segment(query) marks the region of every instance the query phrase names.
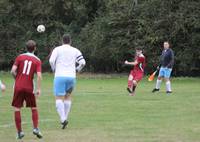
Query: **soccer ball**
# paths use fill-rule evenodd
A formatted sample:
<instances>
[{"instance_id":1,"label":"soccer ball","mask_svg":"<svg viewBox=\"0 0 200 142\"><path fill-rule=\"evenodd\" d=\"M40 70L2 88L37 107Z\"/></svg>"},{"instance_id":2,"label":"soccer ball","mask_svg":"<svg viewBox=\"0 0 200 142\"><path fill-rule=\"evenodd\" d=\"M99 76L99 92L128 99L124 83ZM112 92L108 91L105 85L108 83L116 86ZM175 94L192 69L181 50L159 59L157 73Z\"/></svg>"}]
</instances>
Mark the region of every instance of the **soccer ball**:
<instances>
[{"instance_id":1,"label":"soccer ball","mask_svg":"<svg viewBox=\"0 0 200 142\"><path fill-rule=\"evenodd\" d=\"M37 30L39 33L45 32L45 26L43 25L38 25Z\"/></svg>"}]
</instances>

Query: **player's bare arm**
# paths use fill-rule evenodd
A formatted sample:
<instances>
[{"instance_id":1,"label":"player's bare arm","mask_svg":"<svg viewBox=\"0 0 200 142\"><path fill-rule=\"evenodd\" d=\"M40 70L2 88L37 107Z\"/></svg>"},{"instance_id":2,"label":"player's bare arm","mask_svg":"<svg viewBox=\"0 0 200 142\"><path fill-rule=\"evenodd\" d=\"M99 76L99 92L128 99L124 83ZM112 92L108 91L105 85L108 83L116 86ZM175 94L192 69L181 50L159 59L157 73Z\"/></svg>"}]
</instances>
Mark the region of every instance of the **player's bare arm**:
<instances>
[{"instance_id":1,"label":"player's bare arm","mask_svg":"<svg viewBox=\"0 0 200 142\"><path fill-rule=\"evenodd\" d=\"M136 59L134 62L130 62L126 60L125 63L126 65L130 65L134 66L138 64L138 61Z\"/></svg>"},{"instance_id":2,"label":"player's bare arm","mask_svg":"<svg viewBox=\"0 0 200 142\"><path fill-rule=\"evenodd\" d=\"M17 66L15 65L13 65L11 71L12 76L15 78L16 78L17 72Z\"/></svg>"}]
</instances>

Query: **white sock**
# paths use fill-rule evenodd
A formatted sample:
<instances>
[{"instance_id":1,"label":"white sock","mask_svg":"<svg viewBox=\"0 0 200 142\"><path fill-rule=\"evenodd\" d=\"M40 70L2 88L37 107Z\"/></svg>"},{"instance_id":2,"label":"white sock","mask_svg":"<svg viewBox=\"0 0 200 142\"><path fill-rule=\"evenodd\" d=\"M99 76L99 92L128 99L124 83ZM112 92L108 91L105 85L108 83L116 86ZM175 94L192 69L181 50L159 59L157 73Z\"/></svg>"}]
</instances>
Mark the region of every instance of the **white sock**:
<instances>
[{"instance_id":1,"label":"white sock","mask_svg":"<svg viewBox=\"0 0 200 142\"><path fill-rule=\"evenodd\" d=\"M167 81L166 84L166 90L169 91L173 91L171 89L171 85L170 81Z\"/></svg>"},{"instance_id":2,"label":"white sock","mask_svg":"<svg viewBox=\"0 0 200 142\"><path fill-rule=\"evenodd\" d=\"M71 100L65 100L64 103L65 109L65 113L66 119L67 121L68 117L71 107L71 103L72 105Z\"/></svg>"},{"instance_id":3,"label":"white sock","mask_svg":"<svg viewBox=\"0 0 200 142\"><path fill-rule=\"evenodd\" d=\"M160 89L160 88L162 81L162 80L157 79L156 85L156 89Z\"/></svg>"},{"instance_id":4,"label":"white sock","mask_svg":"<svg viewBox=\"0 0 200 142\"><path fill-rule=\"evenodd\" d=\"M60 117L61 122L64 122L66 119L65 113L65 109L63 108L65 108L64 103L62 100L56 100L56 108L58 113Z\"/></svg>"}]
</instances>

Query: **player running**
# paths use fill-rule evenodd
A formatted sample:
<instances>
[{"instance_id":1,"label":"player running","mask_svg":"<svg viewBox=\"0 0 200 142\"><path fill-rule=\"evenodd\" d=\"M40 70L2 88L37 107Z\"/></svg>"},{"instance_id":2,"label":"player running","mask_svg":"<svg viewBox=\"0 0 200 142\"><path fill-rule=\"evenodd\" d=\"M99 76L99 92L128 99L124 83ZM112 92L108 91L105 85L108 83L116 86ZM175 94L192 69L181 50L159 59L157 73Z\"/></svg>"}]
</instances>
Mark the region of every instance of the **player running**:
<instances>
[{"instance_id":1,"label":"player running","mask_svg":"<svg viewBox=\"0 0 200 142\"><path fill-rule=\"evenodd\" d=\"M83 57L81 52L77 49L71 46L71 37L68 35L63 35L63 45L56 47L53 51L49 60L52 69L55 73L54 82L54 93L56 101L56 108L59 115L62 126L62 130L63 128L64 130L68 123L68 116L70 111L71 105L71 94L75 86L76 80L76 71L80 72L83 67L84 67L86 63L84 58ZM76 64L78 64L77 68Z\"/></svg>"},{"instance_id":2,"label":"player running","mask_svg":"<svg viewBox=\"0 0 200 142\"><path fill-rule=\"evenodd\" d=\"M126 66L127 65L131 65L135 67L131 70L131 71L128 78L128 87L127 89L130 94L128 95L133 96L135 95L135 90L137 85L140 80L142 80L144 74L145 62L145 57L142 52L142 48L138 47L137 49L136 47L136 53L135 60L136 61L132 62L125 61Z\"/></svg>"},{"instance_id":3,"label":"player running","mask_svg":"<svg viewBox=\"0 0 200 142\"><path fill-rule=\"evenodd\" d=\"M163 52L162 50L161 61L161 67L159 71L159 74L157 79L156 86L152 91L153 93L160 90L160 88L162 80L163 78L166 82L166 92L167 94L172 93L170 78L172 70L172 68L174 64L174 55L173 51L170 47L170 45L168 41L165 41L163 45L164 47Z\"/></svg>"},{"instance_id":4,"label":"player running","mask_svg":"<svg viewBox=\"0 0 200 142\"><path fill-rule=\"evenodd\" d=\"M26 106L26 107L30 107L32 112L33 130L33 134L37 136L38 138L42 138L42 135L38 127L38 112L36 104L36 95L39 96L41 93L41 80L42 76L41 71L41 62L39 58L34 55L34 51L36 50L36 45L35 41L31 40L30 40L26 43L26 47L28 52L20 55L16 58L13 67L12 65L11 73L15 79L14 94L13 98L12 105L14 108L14 112L15 122L17 130L17 139L22 139L24 136L21 125L21 113L20 111L23 106L25 100ZM37 90L35 95L34 92L33 78L35 73L37 74Z\"/></svg>"}]
</instances>

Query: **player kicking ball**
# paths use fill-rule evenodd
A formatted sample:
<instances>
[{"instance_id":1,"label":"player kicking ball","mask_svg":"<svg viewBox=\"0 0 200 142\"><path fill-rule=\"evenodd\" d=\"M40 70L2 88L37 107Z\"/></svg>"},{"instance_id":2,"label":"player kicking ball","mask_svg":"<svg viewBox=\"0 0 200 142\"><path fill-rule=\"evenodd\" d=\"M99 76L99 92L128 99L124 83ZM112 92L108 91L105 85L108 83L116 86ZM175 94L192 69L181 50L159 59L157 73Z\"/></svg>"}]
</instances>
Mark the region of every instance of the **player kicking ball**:
<instances>
[{"instance_id":1,"label":"player kicking ball","mask_svg":"<svg viewBox=\"0 0 200 142\"><path fill-rule=\"evenodd\" d=\"M136 47L136 54L134 62L131 62L125 61L125 64L128 65L134 66L129 75L128 80L128 86L127 90L130 94L128 95L133 96L135 96L135 91L136 87L140 80L142 80L144 74L145 62L145 56L143 55L142 48L138 47L137 49Z\"/></svg>"},{"instance_id":2,"label":"player kicking ball","mask_svg":"<svg viewBox=\"0 0 200 142\"><path fill-rule=\"evenodd\" d=\"M41 63L40 59L36 56L35 57L34 52L36 49L36 45L35 41L31 40L30 40L26 43L26 47L28 52L20 55L16 58L11 70L11 73L15 79L14 94L13 98L12 105L14 108L14 115L17 132L17 139L22 139L24 136L24 132L22 131L21 120L21 109L24 104L24 100L26 103L26 107L32 108L31 109L32 113L33 129L33 134L37 136L38 138L42 138L42 135L38 127L38 112L36 104L36 96L39 96L41 93L41 80L42 76L41 71ZM37 90L35 95L33 87L34 89L33 80L35 72L37 75Z\"/></svg>"},{"instance_id":3,"label":"player kicking ball","mask_svg":"<svg viewBox=\"0 0 200 142\"><path fill-rule=\"evenodd\" d=\"M77 49L71 46L71 39L70 35L63 35L63 45L56 47L53 51L49 60L52 69L55 73L54 82L54 93L56 101L56 107L58 114L59 114L62 127L64 130L68 123L68 117L71 107L72 102L71 99L71 95L76 83L76 71L80 72L83 67L84 67L86 63L84 58L83 57L81 52ZM77 68L76 64L78 64Z\"/></svg>"}]
</instances>

